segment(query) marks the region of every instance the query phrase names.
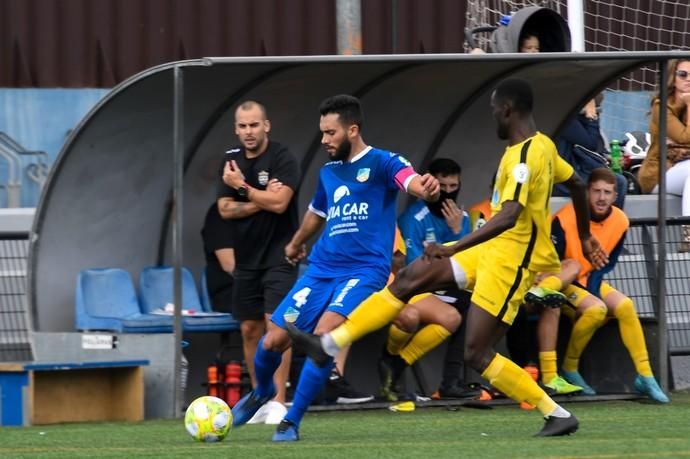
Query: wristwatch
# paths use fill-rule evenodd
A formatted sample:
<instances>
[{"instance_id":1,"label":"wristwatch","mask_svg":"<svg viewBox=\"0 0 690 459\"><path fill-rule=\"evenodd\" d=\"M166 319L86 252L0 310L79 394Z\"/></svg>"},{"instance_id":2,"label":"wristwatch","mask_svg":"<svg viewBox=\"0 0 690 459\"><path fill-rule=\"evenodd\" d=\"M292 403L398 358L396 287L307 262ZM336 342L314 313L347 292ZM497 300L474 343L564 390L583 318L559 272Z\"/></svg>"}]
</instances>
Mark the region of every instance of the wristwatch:
<instances>
[{"instance_id":1,"label":"wristwatch","mask_svg":"<svg viewBox=\"0 0 690 459\"><path fill-rule=\"evenodd\" d=\"M245 198L249 197L248 196L249 190L246 184L244 184L237 188L237 192L238 196Z\"/></svg>"}]
</instances>

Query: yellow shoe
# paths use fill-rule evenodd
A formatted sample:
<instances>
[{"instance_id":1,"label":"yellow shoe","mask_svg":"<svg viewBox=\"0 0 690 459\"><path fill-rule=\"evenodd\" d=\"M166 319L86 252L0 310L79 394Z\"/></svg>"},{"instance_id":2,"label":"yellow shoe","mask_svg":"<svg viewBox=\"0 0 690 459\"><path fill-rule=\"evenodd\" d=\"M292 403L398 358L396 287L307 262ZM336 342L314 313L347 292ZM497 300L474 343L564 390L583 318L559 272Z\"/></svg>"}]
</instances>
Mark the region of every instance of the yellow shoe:
<instances>
[{"instance_id":1,"label":"yellow shoe","mask_svg":"<svg viewBox=\"0 0 690 459\"><path fill-rule=\"evenodd\" d=\"M412 401L406 401L400 403L394 404L390 406L389 405L389 410L396 412L410 412L415 411L416 407L415 403Z\"/></svg>"}]
</instances>

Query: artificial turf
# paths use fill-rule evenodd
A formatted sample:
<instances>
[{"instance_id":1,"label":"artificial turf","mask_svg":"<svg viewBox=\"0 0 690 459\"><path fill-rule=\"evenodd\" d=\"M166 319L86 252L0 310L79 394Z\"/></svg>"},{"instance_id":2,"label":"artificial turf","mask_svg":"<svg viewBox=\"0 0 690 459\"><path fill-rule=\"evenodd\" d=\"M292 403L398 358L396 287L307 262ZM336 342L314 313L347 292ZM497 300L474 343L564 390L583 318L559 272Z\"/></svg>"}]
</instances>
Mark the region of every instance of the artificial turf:
<instances>
[{"instance_id":1,"label":"artificial turf","mask_svg":"<svg viewBox=\"0 0 690 459\"><path fill-rule=\"evenodd\" d=\"M185 432L182 420L147 421L139 423L91 423L38 426L27 428L0 428L0 458L34 458L38 457L93 458L119 457L256 458L272 457L299 458L387 458L495 457L516 458L568 457L606 458L690 457L690 393L676 393L670 405L661 405L631 401L576 403L565 405L580 419L580 430L572 436L555 438L532 438L543 424L538 412L521 410L516 405L495 407L491 410L480 410L464 407L452 411L442 407L424 408L408 413L397 413L385 410L309 413L302 424L300 442L288 444L275 444L270 441L275 426L252 425L233 430L225 441L215 444L196 443Z\"/></svg>"}]
</instances>

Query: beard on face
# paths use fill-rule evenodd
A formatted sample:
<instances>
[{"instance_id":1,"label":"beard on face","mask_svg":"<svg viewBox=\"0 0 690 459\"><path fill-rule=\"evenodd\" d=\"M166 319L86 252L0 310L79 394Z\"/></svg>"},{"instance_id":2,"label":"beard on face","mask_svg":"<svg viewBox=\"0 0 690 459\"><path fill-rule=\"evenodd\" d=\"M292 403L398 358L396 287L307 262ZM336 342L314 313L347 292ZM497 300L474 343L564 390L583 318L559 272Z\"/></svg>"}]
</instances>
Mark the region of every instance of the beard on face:
<instances>
[{"instance_id":1,"label":"beard on face","mask_svg":"<svg viewBox=\"0 0 690 459\"><path fill-rule=\"evenodd\" d=\"M442 211L443 205L444 202L449 199L455 203L460 190L461 189L456 190L451 192L440 191L439 199L435 202L426 202L427 206L432 214L442 218L445 218Z\"/></svg>"},{"instance_id":2,"label":"beard on face","mask_svg":"<svg viewBox=\"0 0 690 459\"><path fill-rule=\"evenodd\" d=\"M349 155L351 150L351 143L348 139L344 139L342 143L338 147L335 152L329 155L332 161L345 161Z\"/></svg>"}]
</instances>

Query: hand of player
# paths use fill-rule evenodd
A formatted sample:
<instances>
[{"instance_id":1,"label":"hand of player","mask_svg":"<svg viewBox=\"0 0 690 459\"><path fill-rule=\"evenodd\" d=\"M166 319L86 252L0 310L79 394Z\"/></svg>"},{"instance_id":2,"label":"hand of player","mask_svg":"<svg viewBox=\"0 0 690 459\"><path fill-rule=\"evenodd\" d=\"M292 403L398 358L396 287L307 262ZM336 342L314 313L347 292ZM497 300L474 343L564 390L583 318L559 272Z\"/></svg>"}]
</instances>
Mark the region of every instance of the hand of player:
<instances>
[{"instance_id":1,"label":"hand of player","mask_svg":"<svg viewBox=\"0 0 690 459\"><path fill-rule=\"evenodd\" d=\"M421 183L425 196L425 200L430 202L434 202L438 200L440 193L440 185L437 179L432 175L427 173L421 176Z\"/></svg>"},{"instance_id":2,"label":"hand of player","mask_svg":"<svg viewBox=\"0 0 690 459\"><path fill-rule=\"evenodd\" d=\"M244 176L242 172L234 159L231 161L226 161L225 166L223 172L223 182L230 187L236 189L244 184Z\"/></svg>"},{"instance_id":3,"label":"hand of player","mask_svg":"<svg viewBox=\"0 0 690 459\"><path fill-rule=\"evenodd\" d=\"M458 206L452 199L446 199L442 204L441 210L447 224L454 234L459 233L462 225L462 221L464 214L463 208Z\"/></svg>"},{"instance_id":4,"label":"hand of player","mask_svg":"<svg viewBox=\"0 0 690 459\"><path fill-rule=\"evenodd\" d=\"M277 179L273 179L269 180L266 190L270 192L277 192L281 190L284 185L284 184Z\"/></svg>"},{"instance_id":5,"label":"hand of player","mask_svg":"<svg viewBox=\"0 0 690 459\"><path fill-rule=\"evenodd\" d=\"M603 249L597 239L591 236L586 239L582 239L582 248L584 256L589 260L594 269L602 269L608 262L608 256Z\"/></svg>"},{"instance_id":6,"label":"hand of player","mask_svg":"<svg viewBox=\"0 0 690 459\"><path fill-rule=\"evenodd\" d=\"M434 243L430 243L425 245L424 252L422 255L422 260L428 263L432 260L436 258L446 258L456 254L452 246L441 245Z\"/></svg>"},{"instance_id":7,"label":"hand of player","mask_svg":"<svg viewBox=\"0 0 690 459\"><path fill-rule=\"evenodd\" d=\"M305 244L297 245L291 242L286 245L285 250L285 258L287 262L294 266L300 261L306 257L306 248Z\"/></svg>"}]
</instances>

